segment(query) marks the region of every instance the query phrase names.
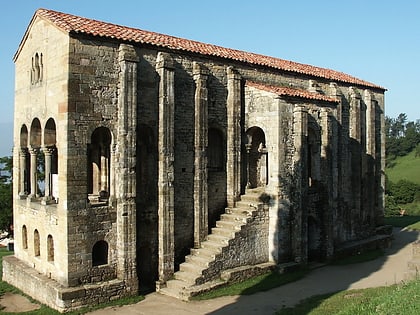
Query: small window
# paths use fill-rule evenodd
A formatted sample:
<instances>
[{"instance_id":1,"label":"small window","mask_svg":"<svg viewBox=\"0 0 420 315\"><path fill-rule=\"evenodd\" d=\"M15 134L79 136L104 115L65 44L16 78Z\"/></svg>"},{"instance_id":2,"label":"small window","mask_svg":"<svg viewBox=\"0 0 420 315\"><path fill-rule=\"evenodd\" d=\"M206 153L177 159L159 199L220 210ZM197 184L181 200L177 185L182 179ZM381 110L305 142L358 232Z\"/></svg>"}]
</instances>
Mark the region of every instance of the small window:
<instances>
[{"instance_id":1,"label":"small window","mask_svg":"<svg viewBox=\"0 0 420 315\"><path fill-rule=\"evenodd\" d=\"M43 78L43 57L42 53L34 53L36 54L32 57L31 74L31 81L32 85L35 85L41 83Z\"/></svg>"},{"instance_id":2,"label":"small window","mask_svg":"<svg viewBox=\"0 0 420 315\"><path fill-rule=\"evenodd\" d=\"M105 241L101 240L96 243L93 247L92 252L92 266L96 266L109 264L108 263L108 243Z\"/></svg>"},{"instance_id":3,"label":"small window","mask_svg":"<svg viewBox=\"0 0 420 315\"><path fill-rule=\"evenodd\" d=\"M36 257L40 256L40 239L38 230L35 230L34 233L34 254Z\"/></svg>"},{"instance_id":4,"label":"small window","mask_svg":"<svg viewBox=\"0 0 420 315\"><path fill-rule=\"evenodd\" d=\"M54 243L52 235L48 235L47 240L47 260L51 262L54 261Z\"/></svg>"},{"instance_id":5,"label":"small window","mask_svg":"<svg viewBox=\"0 0 420 315\"><path fill-rule=\"evenodd\" d=\"M27 237L27 230L26 225L23 225L22 230L22 247L23 249L27 249L28 248Z\"/></svg>"}]
</instances>

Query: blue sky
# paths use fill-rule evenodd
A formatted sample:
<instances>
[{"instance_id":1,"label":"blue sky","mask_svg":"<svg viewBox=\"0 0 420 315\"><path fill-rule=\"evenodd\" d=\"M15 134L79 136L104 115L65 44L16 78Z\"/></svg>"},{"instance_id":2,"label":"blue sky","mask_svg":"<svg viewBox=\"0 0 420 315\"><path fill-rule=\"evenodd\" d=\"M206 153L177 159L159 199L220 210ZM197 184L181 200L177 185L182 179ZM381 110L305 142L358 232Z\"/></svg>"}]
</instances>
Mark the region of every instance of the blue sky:
<instances>
[{"instance_id":1,"label":"blue sky","mask_svg":"<svg viewBox=\"0 0 420 315\"><path fill-rule=\"evenodd\" d=\"M10 155L12 146L14 75L13 56L36 9L41 7L114 23L223 46L262 54L341 71L387 88L385 103L387 116L395 117L402 112L407 114L409 120L420 119L420 98L416 93L420 87L420 0L350 0L346 1L332 0L298 0L294 1L274 0L249 1L243 0L220 0L204 1L190 0L178 1L122 0L116 1L94 0L1 0L0 39L0 107L2 111L0 118L0 156Z\"/></svg>"}]
</instances>

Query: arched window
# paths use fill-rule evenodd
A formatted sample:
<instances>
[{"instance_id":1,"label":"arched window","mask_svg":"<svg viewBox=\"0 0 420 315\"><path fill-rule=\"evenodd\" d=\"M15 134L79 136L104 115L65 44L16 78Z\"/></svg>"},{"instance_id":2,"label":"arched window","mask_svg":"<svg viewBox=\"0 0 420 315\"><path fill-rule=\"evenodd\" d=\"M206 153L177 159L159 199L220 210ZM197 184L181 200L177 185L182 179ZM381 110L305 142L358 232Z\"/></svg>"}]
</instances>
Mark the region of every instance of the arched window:
<instances>
[{"instance_id":1,"label":"arched window","mask_svg":"<svg viewBox=\"0 0 420 315\"><path fill-rule=\"evenodd\" d=\"M43 146L45 165L45 195L46 199L52 199L52 197L57 197L59 196L54 196L53 192L58 188L57 178L58 168L58 154L56 146L56 125L54 119L50 118L47 122L45 126L44 133L44 148Z\"/></svg>"},{"instance_id":2,"label":"arched window","mask_svg":"<svg viewBox=\"0 0 420 315\"><path fill-rule=\"evenodd\" d=\"M208 161L208 170L216 172L219 171L223 171L225 167L225 146L223 134L221 131L215 128L209 128L208 133L208 147L207 151Z\"/></svg>"},{"instance_id":3,"label":"arched window","mask_svg":"<svg viewBox=\"0 0 420 315\"><path fill-rule=\"evenodd\" d=\"M108 262L108 244L105 240L100 240L94 244L92 251L92 266L106 265Z\"/></svg>"},{"instance_id":4,"label":"arched window","mask_svg":"<svg viewBox=\"0 0 420 315\"><path fill-rule=\"evenodd\" d=\"M34 234L34 256L36 256L36 257L40 256L40 238L39 233L37 229L35 229Z\"/></svg>"},{"instance_id":5,"label":"arched window","mask_svg":"<svg viewBox=\"0 0 420 315\"><path fill-rule=\"evenodd\" d=\"M39 150L41 146L41 125L39 120L36 117L32 122L30 132L30 146L29 150L30 154L30 194L33 198L38 196L38 175L42 173L43 165L43 159L44 158L40 159Z\"/></svg>"},{"instance_id":6,"label":"arched window","mask_svg":"<svg viewBox=\"0 0 420 315\"><path fill-rule=\"evenodd\" d=\"M308 129L307 157L307 167L308 181L308 185L311 186L316 182L314 181L320 180L320 135L319 131L316 127L311 125Z\"/></svg>"},{"instance_id":7,"label":"arched window","mask_svg":"<svg viewBox=\"0 0 420 315\"><path fill-rule=\"evenodd\" d=\"M27 237L27 230L26 225L23 225L22 228L22 247L23 249L27 249L28 248Z\"/></svg>"},{"instance_id":8,"label":"arched window","mask_svg":"<svg viewBox=\"0 0 420 315\"><path fill-rule=\"evenodd\" d=\"M19 195L23 197L27 195L30 189L29 174L29 170L28 147L28 131L27 126L23 124L21 128L20 135L20 140L19 163Z\"/></svg>"},{"instance_id":9,"label":"arched window","mask_svg":"<svg viewBox=\"0 0 420 315\"><path fill-rule=\"evenodd\" d=\"M47 261L54 261L54 243L52 235L48 235L47 240Z\"/></svg>"},{"instance_id":10,"label":"arched window","mask_svg":"<svg viewBox=\"0 0 420 315\"><path fill-rule=\"evenodd\" d=\"M103 200L109 198L110 170L110 156L111 134L108 128L100 127L95 129L91 137L91 143L88 148L88 188L89 194L99 197L99 200Z\"/></svg>"},{"instance_id":11,"label":"arched window","mask_svg":"<svg viewBox=\"0 0 420 315\"><path fill-rule=\"evenodd\" d=\"M38 83L42 82L43 76L43 55L38 53L34 53L36 54L32 57L31 74L31 83L34 85Z\"/></svg>"},{"instance_id":12,"label":"arched window","mask_svg":"<svg viewBox=\"0 0 420 315\"><path fill-rule=\"evenodd\" d=\"M268 182L268 159L267 154L265 134L261 128L257 127L251 127L246 133L248 140L246 146L248 161L248 166L247 168L248 176L247 188L253 188L265 186Z\"/></svg>"}]
</instances>

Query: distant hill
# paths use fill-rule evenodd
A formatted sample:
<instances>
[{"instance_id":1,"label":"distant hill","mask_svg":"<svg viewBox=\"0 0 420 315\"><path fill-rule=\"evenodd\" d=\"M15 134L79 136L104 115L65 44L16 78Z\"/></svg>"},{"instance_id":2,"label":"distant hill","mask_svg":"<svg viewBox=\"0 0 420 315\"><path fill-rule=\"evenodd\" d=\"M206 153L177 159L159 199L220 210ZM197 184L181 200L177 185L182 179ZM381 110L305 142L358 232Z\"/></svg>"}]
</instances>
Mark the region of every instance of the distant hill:
<instances>
[{"instance_id":1,"label":"distant hill","mask_svg":"<svg viewBox=\"0 0 420 315\"><path fill-rule=\"evenodd\" d=\"M12 155L13 143L13 122L0 122L0 157L6 156L10 156Z\"/></svg>"},{"instance_id":2,"label":"distant hill","mask_svg":"<svg viewBox=\"0 0 420 315\"><path fill-rule=\"evenodd\" d=\"M420 157L415 157L415 151L413 151L407 155L399 157L392 161L387 162L388 166L385 170L389 180L395 183L402 179L405 179L420 185Z\"/></svg>"}]
</instances>

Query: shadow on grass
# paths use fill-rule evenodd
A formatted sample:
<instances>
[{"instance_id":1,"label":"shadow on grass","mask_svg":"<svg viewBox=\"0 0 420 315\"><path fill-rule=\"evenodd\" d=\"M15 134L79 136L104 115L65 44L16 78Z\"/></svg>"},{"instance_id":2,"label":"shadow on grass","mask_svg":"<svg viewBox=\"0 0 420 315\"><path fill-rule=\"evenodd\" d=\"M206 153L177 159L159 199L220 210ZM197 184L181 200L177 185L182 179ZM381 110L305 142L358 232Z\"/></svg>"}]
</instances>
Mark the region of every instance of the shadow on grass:
<instances>
[{"instance_id":1,"label":"shadow on grass","mask_svg":"<svg viewBox=\"0 0 420 315\"><path fill-rule=\"evenodd\" d=\"M399 227L404 228L414 224L418 222L420 222L420 216L390 216L385 218L385 224L391 225L395 227Z\"/></svg>"}]
</instances>

